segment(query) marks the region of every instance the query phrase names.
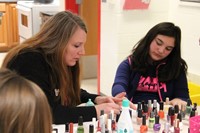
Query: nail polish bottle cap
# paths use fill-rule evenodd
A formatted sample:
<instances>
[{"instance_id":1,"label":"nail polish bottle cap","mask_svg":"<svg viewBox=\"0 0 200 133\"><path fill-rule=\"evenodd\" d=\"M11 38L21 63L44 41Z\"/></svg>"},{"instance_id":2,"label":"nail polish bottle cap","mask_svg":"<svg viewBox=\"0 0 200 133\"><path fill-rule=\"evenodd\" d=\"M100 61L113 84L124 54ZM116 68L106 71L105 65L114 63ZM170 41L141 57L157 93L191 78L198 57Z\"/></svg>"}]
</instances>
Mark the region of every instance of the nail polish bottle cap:
<instances>
[{"instance_id":1,"label":"nail polish bottle cap","mask_svg":"<svg viewBox=\"0 0 200 133\"><path fill-rule=\"evenodd\" d=\"M160 118L157 114L155 117L155 124L159 124L159 118Z\"/></svg>"},{"instance_id":2,"label":"nail polish bottle cap","mask_svg":"<svg viewBox=\"0 0 200 133\"><path fill-rule=\"evenodd\" d=\"M100 115L104 115L104 110L101 110L100 113Z\"/></svg>"},{"instance_id":3,"label":"nail polish bottle cap","mask_svg":"<svg viewBox=\"0 0 200 133\"><path fill-rule=\"evenodd\" d=\"M173 107L169 107L168 110L168 116L169 116L173 115L171 113L171 111Z\"/></svg>"},{"instance_id":4,"label":"nail polish bottle cap","mask_svg":"<svg viewBox=\"0 0 200 133\"><path fill-rule=\"evenodd\" d=\"M109 133L109 130L107 129L106 128L105 133Z\"/></svg>"},{"instance_id":5,"label":"nail polish bottle cap","mask_svg":"<svg viewBox=\"0 0 200 133\"><path fill-rule=\"evenodd\" d=\"M150 100L148 100L148 106L149 108L152 107L152 101Z\"/></svg>"},{"instance_id":6,"label":"nail polish bottle cap","mask_svg":"<svg viewBox=\"0 0 200 133\"><path fill-rule=\"evenodd\" d=\"M142 118L142 109L139 109L138 112L138 118Z\"/></svg>"},{"instance_id":7,"label":"nail polish bottle cap","mask_svg":"<svg viewBox=\"0 0 200 133\"><path fill-rule=\"evenodd\" d=\"M155 98L153 101L153 107L157 107L157 100Z\"/></svg>"},{"instance_id":8,"label":"nail polish bottle cap","mask_svg":"<svg viewBox=\"0 0 200 133\"><path fill-rule=\"evenodd\" d=\"M168 105L169 105L169 97L166 97L165 104Z\"/></svg>"},{"instance_id":9,"label":"nail polish bottle cap","mask_svg":"<svg viewBox=\"0 0 200 133\"><path fill-rule=\"evenodd\" d=\"M197 108L197 103L193 103L194 106L193 107L195 110L196 112Z\"/></svg>"},{"instance_id":10,"label":"nail polish bottle cap","mask_svg":"<svg viewBox=\"0 0 200 133\"><path fill-rule=\"evenodd\" d=\"M175 115L175 110L172 106L171 111L171 116Z\"/></svg>"},{"instance_id":11,"label":"nail polish bottle cap","mask_svg":"<svg viewBox=\"0 0 200 133\"><path fill-rule=\"evenodd\" d=\"M83 117L81 115L78 120L78 125L81 126L83 125Z\"/></svg>"},{"instance_id":12,"label":"nail polish bottle cap","mask_svg":"<svg viewBox=\"0 0 200 133\"><path fill-rule=\"evenodd\" d=\"M195 111L193 109L190 114L190 118L191 117L195 116Z\"/></svg>"},{"instance_id":13,"label":"nail polish bottle cap","mask_svg":"<svg viewBox=\"0 0 200 133\"><path fill-rule=\"evenodd\" d=\"M69 123L66 123L65 126L65 131L68 132L69 130Z\"/></svg>"},{"instance_id":14,"label":"nail polish bottle cap","mask_svg":"<svg viewBox=\"0 0 200 133\"><path fill-rule=\"evenodd\" d=\"M182 115L179 113L178 112L177 118L178 118L181 123L182 121Z\"/></svg>"},{"instance_id":15,"label":"nail polish bottle cap","mask_svg":"<svg viewBox=\"0 0 200 133\"><path fill-rule=\"evenodd\" d=\"M161 100L160 105L160 110L163 110L164 106L164 104Z\"/></svg>"},{"instance_id":16,"label":"nail polish bottle cap","mask_svg":"<svg viewBox=\"0 0 200 133\"><path fill-rule=\"evenodd\" d=\"M177 105L174 106L175 112L175 113L179 113L179 106Z\"/></svg>"},{"instance_id":17,"label":"nail polish bottle cap","mask_svg":"<svg viewBox=\"0 0 200 133\"><path fill-rule=\"evenodd\" d=\"M150 118L153 118L154 116L154 112L152 110L150 113Z\"/></svg>"},{"instance_id":18,"label":"nail polish bottle cap","mask_svg":"<svg viewBox=\"0 0 200 133\"><path fill-rule=\"evenodd\" d=\"M143 112L146 113L148 113L148 108L147 104L144 104Z\"/></svg>"},{"instance_id":19,"label":"nail polish bottle cap","mask_svg":"<svg viewBox=\"0 0 200 133\"><path fill-rule=\"evenodd\" d=\"M94 126L95 125L91 124L89 126L89 133L93 133L94 131Z\"/></svg>"},{"instance_id":20,"label":"nail polish bottle cap","mask_svg":"<svg viewBox=\"0 0 200 133\"><path fill-rule=\"evenodd\" d=\"M138 102L137 106L137 110L142 109L141 106L141 102Z\"/></svg>"},{"instance_id":21,"label":"nail polish bottle cap","mask_svg":"<svg viewBox=\"0 0 200 133\"><path fill-rule=\"evenodd\" d=\"M129 100L125 99L122 101L122 107L129 107Z\"/></svg>"},{"instance_id":22,"label":"nail polish bottle cap","mask_svg":"<svg viewBox=\"0 0 200 133\"><path fill-rule=\"evenodd\" d=\"M190 106L191 104L191 103L190 99L187 99L187 106Z\"/></svg>"},{"instance_id":23,"label":"nail polish bottle cap","mask_svg":"<svg viewBox=\"0 0 200 133\"><path fill-rule=\"evenodd\" d=\"M144 110L145 101L142 101L142 110Z\"/></svg>"},{"instance_id":24,"label":"nail polish bottle cap","mask_svg":"<svg viewBox=\"0 0 200 133\"><path fill-rule=\"evenodd\" d=\"M146 115L142 115L142 125L146 125Z\"/></svg>"}]
</instances>

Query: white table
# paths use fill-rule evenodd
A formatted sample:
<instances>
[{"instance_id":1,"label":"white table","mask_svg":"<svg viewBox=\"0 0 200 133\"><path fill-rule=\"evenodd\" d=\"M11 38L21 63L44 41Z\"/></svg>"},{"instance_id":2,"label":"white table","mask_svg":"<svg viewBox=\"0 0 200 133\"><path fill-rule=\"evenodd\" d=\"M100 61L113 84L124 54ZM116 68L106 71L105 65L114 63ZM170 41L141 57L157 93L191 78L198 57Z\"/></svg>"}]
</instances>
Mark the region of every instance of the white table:
<instances>
[{"instance_id":1,"label":"white table","mask_svg":"<svg viewBox=\"0 0 200 133\"><path fill-rule=\"evenodd\" d=\"M133 115L132 119L133 123L134 133L140 133L140 125L137 125L136 118L136 111L134 110L132 115ZM186 118L183 120L182 121L183 125L181 131L183 133L188 133L189 122L189 118L187 115ZM53 125L53 127L58 129L58 132L56 133L64 133L65 131L65 125ZM85 133L88 133L89 131L89 125L93 123L91 122L84 122L83 125L84 125ZM160 119L161 126L161 130L158 132L162 132L164 128L164 124L166 121L166 114L165 112L165 117L162 121L162 119ZM154 133L153 128L148 128L148 133ZM78 124L74 124L74 133L76 133L77 125ZM149 119L147 119L146 123L148 126L149 122ZM198 107L198 110L200 110L200 107ZM115 131L111 133L116 133ZM57 132L52 132L55 133Z\"/></svg>"}]
</instances>

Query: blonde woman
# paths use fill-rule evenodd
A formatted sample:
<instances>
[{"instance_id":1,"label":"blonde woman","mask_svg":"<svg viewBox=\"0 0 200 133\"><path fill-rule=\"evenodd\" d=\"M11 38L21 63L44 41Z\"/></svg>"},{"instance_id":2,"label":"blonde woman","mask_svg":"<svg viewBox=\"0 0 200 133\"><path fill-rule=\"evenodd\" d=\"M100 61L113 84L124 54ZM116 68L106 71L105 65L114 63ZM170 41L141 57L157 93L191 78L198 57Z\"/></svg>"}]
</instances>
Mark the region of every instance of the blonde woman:
<instances>
[{"instance_id":1,"label":"blonde woman","mask_svg":"<svg viewBox=\"0 0 200 133\"><path fill-rule=\"evenodd\" d=\"M34 36L28 39L10 51L7 55L3 63L3 67L5 67L17 72L21 75L34 82L41 88L46 95L52 110L54 119L53 123L58 124L63 124L67 122L78 122L79 116L83 116L83 121L91 121L93 117L99 118L101 109L106 113L108 113L113 109L115 113L119 113L121 108L119 104L115 103L120 103L125 95L124 93L118 95L117 98L115 97L102 96L88 93L87 91L80 88L80 77L79 60L85 53L84 47L86 42L87 34L87 29L85 24L79 16L68 11L61 11L53 16L46 22L38 33ZM76 107L80 104L88 101L89 98L97 105L88 107Z\"/></svg>"},{"instance_id":2,"label":"blonde woman","mask_svg":"<svg viewBox=\"0 0 200 133\"><path fill-rule=\"evenodd\" d=\"M45 95L39 87L34 83L26 79L7 69L0 69L0 133L51 133L52 131L52 118L50 108L48 104L48 102Z\"/></svg>"}]
</instances>

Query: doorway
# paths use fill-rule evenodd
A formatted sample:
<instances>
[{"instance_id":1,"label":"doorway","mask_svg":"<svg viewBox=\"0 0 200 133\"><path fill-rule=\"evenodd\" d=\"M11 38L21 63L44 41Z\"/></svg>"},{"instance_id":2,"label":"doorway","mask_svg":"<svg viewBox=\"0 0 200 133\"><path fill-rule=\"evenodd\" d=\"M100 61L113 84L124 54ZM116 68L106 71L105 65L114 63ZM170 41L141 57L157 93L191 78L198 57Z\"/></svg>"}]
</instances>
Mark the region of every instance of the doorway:
<instances>
[{"instance_id":1,"label":"doorway","mask_svg":"<svg viewBox=\"0 0 200 133\"><path fill-rule=\"evenodd\" d=\"M86 54L82 57L81 62L81 67L82 71L81 75L82 79L86 80L91 84L89 85L93 84L92 86L96 88L96 91L98 95L100 91L99 88L99 77L100 71L99 73L100 67L99 60L100 56L99 53L100 35L100 0L66 0L66 9L69 9L74 12L79 14L83 19L85 22L87 26L88 31L87 36L87 40L85 46L85 48Z\"/></svg>"}]
</instances>

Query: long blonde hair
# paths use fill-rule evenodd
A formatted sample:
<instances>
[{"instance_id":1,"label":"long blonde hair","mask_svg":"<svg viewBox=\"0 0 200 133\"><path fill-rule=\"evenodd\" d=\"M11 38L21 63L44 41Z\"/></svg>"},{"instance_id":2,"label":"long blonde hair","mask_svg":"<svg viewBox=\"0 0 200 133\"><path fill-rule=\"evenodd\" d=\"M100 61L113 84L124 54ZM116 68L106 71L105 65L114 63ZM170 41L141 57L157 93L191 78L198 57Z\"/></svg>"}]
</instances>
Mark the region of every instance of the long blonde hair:
<instances>
[{"instance_id":1,"label":"long blonde hair","mask_svg":"<svg viewBox=\"0 0 200 133\"><path fill-rule=\"evenodd\" d=\"M42 50L42 54L52 69L52 75L50 75L51 79L51 84L55 85L55 83L60 91L60 93L61 101L62 105L68 105L75 106L80 103L80 72L79 63L72 67L67 67L63 61L65 49L67 48L66 46L69 40L78 28L82 29L87 33L86 25L83 21L79 16L74 14L69 11L61 11L52 17L42 26L40 31L34 36L28 39L21 44L11 50L6 56L2 66L7 68L9 64L18 54L29 51L34 51L41 52Z\"/></svg>"},{"instance_id":2,"label":"long blonde hair","mask_svg":"<svg viewBox=\"0 0 200 133\"><path fill-rule=\"evenodd\" d=\"M49 105L47 99L45 95L39 87L34 83L26 79L7 69L0 69L0 132L3 133L51 133L52 131L52 117Z\"/></svg>"}]
</instances>

